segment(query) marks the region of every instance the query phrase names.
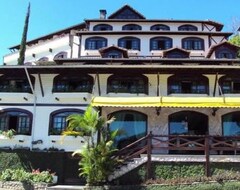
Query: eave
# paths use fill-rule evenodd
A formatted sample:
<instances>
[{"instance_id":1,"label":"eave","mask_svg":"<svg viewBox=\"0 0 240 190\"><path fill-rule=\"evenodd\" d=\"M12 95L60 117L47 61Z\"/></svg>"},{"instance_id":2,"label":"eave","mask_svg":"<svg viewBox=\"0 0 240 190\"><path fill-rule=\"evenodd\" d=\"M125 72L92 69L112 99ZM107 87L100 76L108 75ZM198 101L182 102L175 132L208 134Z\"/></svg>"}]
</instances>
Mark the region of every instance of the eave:
<instances>
[{"instance_id":1,"label":"eave","mask_svg":"<svg viewBox=\"0 0 240 190\"><path fill-rule=\"evenodd\" d=\"M128 65L96 65L92 64L86 65L78 64L74 63L74 60L70 60L72 61L67 63L65 59L65 64L61 65L47 65L41 66L43 65L25 66L0 66L0 74L9 73L16 74L16 72L20 72L24 73L24 69L26 68L30 74L39 74L37 73L47 74L64 72L64 73L68 72L75 73L73 72L82 73L101 74L110 73L108 74L117 73L131 73L135 74L139 73L146 74L155 74L160 73L158 74L185 73L192 74L196 73L213 74L219 73L220 74L238 74L239 76L240 70L240 61L236 60L222 61L222 65L217 64L213 62L219 62L219 60L214 61L210 61L208 65L198 65L194 64L194 61L190 62L186 62L186 60L182 60L182 63L177 64L176 62L169 63L157 62L152 61L152 64L149 63L145 65L134 64Z\"/></svg>"},{"instance_id":2,"label":"eave","mask_svg":"<svg viewBox=\"0 0 240 190\"><path fill-rule=\"evenodd\" d=\"M39 37L29 41L27 41L27 45L29 45L33 44L38 43L39 40L44 40L52 38L55 35L59 35L65 33L70 33L71 30L78 29L80 28L83 29L85 28L85 24L84 22L79 24L60 30L57 31L43 36ZM11 50L16 49L20 49L20 44L16 45L8 48Z\"/></svg>"},{"instance_id":3,"label":"eave","mask_svg":"<svg viewBox=\"0 0 240 190\"><path fill-rule=\"evenodd\" d=\"M137 30L135 31L81 31L75 32L79 35L201 35L218 36L223 36L228 37L232 35L232 32L216 32L198 31L143 31Z\"/></svg>"},{"instance_id":4,"label":"eave","mask_svg":"<svg viewBox=\"0 0 240 190\"><path fill-rule=\"evenodd\" d=\"M99 22L103 23L108 22L106 23L113 22L118 22L131 23L131 22L135 23L140 22L157 23L185 23L192 24L196 23L203 24L208 24L214 26L215 26L217 31L221 31L223 27L223 24L220 23L215 21L207 20L183 20L165 19L85 19L85 22L89 23L92 22Z\"/></svg>"}]
</instances>

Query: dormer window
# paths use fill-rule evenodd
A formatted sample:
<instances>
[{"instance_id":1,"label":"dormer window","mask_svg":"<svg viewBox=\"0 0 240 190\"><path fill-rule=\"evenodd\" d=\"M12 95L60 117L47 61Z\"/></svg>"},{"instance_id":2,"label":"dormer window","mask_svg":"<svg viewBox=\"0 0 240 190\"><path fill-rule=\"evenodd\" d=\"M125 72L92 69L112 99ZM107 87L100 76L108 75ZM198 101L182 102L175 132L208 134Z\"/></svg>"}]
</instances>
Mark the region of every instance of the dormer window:
<instances>
[{"instance_id":1,"label":"dormer window","mask_svg":"<svg viewBox=\"0 0 240 190\"><path fill-rule=\"evenodd\" d=\"M198 28L196 26L190 25L181 25L183 26L179 26L178 29L180 31L198 31Z\"/></svg>"},{"instance_id":2,"label":"dormer window","mask_svg":"<svg viewBox=\"0 0 240 190\"><path fill-rule=\"evenodd\" d=\"M100 24L98 25L97 25L93 27L93 31L112 31L113 29L114 28L110 25L106 24Z\"/></svg>"},{"instance_id":3,"label":"dormer window","mask_svg":"<svg viewBox=\"0 0 240 190\"><path fill-rule=\"evenodd\" d=\"M140 50L140 39L135 37L122 37L124 38L120 38L118 41L118 46L129 50Z\"/></svg>"},{"instance_id":4,"label":"dormer window","mask_svg":"<svg viewBox=\"0 0 240 190\"><path fill-rule=\"evenodd\" d=\"M154 38L151 38L150 41L150 50L164 50L172 48L172 39L167 37L158 37Z\"/></svg>"},{"instance_id":5,"label":"dormer window","mask_svg":"<svg viewBox=\"0 0 240 190\"><path fill-rule=\"evenodd\" d=\"M38 60L40 62L45 62L49 61L49 58L47 57L43 57Z\"/></svg>"},{"instance_id":6,"label":"dormer window","mask_svg":"<svg viewBox=\"0 0 240 190\"><path fill-rule=\"evenodd\" d=\"M54 56L54 59L60 59L67 58L67 52L60 52Z\"/></svg>"},{"instance_id":7,"label":"dormer window","mask_svg":"<svg viewBox=\"0 0 240 190\"><path fill-rule=\"evenodd\" d=\"M89 37L91 38L87 38L85 42L85 49L88 50L97 50L99 49L107 46L107 39L102 37Z\"/></svg>"},{"instance_id":8,"label":"dormer window","mask_svg":"<svg viewBox=\"0 0 240 190\"><path fill-rule=\"evenodd\" d=\"M134 24L127 24L129 25L124 25L122 28L122 30L142 30L142 27L138 25Z\"/></svg>"},{"instance_id":9,"label":"dormer window","mask_svg":"<svg viewBox=\"0 0 240 190\"><path fill-rule=\"evenodd\" d=\"M155 25L151 26L150 30L157 31L169 31L170 29L170 27L166 25L160 24Z\"/></svg>"}]
</instances>

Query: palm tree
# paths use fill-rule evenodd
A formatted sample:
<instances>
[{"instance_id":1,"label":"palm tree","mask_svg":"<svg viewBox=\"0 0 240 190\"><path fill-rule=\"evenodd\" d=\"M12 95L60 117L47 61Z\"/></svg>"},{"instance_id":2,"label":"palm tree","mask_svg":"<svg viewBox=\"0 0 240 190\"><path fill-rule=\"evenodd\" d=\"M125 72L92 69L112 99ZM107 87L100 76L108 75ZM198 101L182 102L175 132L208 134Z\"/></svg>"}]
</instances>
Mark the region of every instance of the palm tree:
<instances>
[{"instance_id":1,"label":"palm tree","mask_svg":"<svg viewBox=\"0 0 240 190\"><path fill-rule=\"evenodd\" d=\"M107 124L112 123L113 119L107 120L100 116L99 117L99 112L94 111L94 110L90 105L87 109L83 115L75 114L71 115L67 118L68 124L67 130L63 132L63 135L69 135L82 136L86 141L86 146L83 148L74 152L73 155L78 155L82 158L79 162L80 169L80 175L86 177L86 180L89 185L94 185L101 184L107 181L108 176L112 173L115 167L119 162L116 157L113 160L113 154L118 150L114 146L114 139L118 134L118 130L114 131L110 131ZM98 133L100 134L97 142L96 138Z\"/></svg>"}]
</instances>

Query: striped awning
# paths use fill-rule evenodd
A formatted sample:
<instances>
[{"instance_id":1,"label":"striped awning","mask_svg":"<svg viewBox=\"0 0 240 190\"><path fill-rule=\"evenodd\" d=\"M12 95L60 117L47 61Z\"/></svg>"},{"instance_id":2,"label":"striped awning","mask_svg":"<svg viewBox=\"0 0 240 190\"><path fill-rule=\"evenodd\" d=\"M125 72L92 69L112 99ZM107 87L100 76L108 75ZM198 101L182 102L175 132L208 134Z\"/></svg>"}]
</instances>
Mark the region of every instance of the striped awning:
<instances>
[{"instance_id":1,"label":"striped awning","mask_svg":"<svg viewBox=\"0 0 240 190\"><path fill-rule=\"evenodd\" d=\"M195 108L240 108L240 97L94 97L92 100L92 106L109 107L164 107Z\"/></svg>"}]
</instances>

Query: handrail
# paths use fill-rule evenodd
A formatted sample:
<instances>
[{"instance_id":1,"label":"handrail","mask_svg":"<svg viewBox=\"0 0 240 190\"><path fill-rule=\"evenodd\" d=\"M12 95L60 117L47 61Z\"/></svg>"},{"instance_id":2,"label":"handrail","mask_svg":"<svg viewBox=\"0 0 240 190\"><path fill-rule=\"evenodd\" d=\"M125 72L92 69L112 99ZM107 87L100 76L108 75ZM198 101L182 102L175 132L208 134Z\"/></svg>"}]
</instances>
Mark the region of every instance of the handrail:
<instances>
[{"instance_id":1,"label":"handrail","mask_svg":"<svg viewBox=\"0 0 240 190\"><path fill-rule=\"evenodd\" d=\"M168 153L174 153L183 154L190 153L188 154L195 153L205 155L205 172L206 176L210 176L210 154L224 154L225 150L227 153L232 152L233 154L237 154L237 151L240 151L240 136L227 136L193 135L154 135L150 132L149 134L128 145L115 153L114 157L119 157L122 161L127 161L134 158L138 157L142 154L147 154L147 174L148 178L151 178L151 163L152 151L156 151L163 150Z\"/></svg>"}]
</instances>

